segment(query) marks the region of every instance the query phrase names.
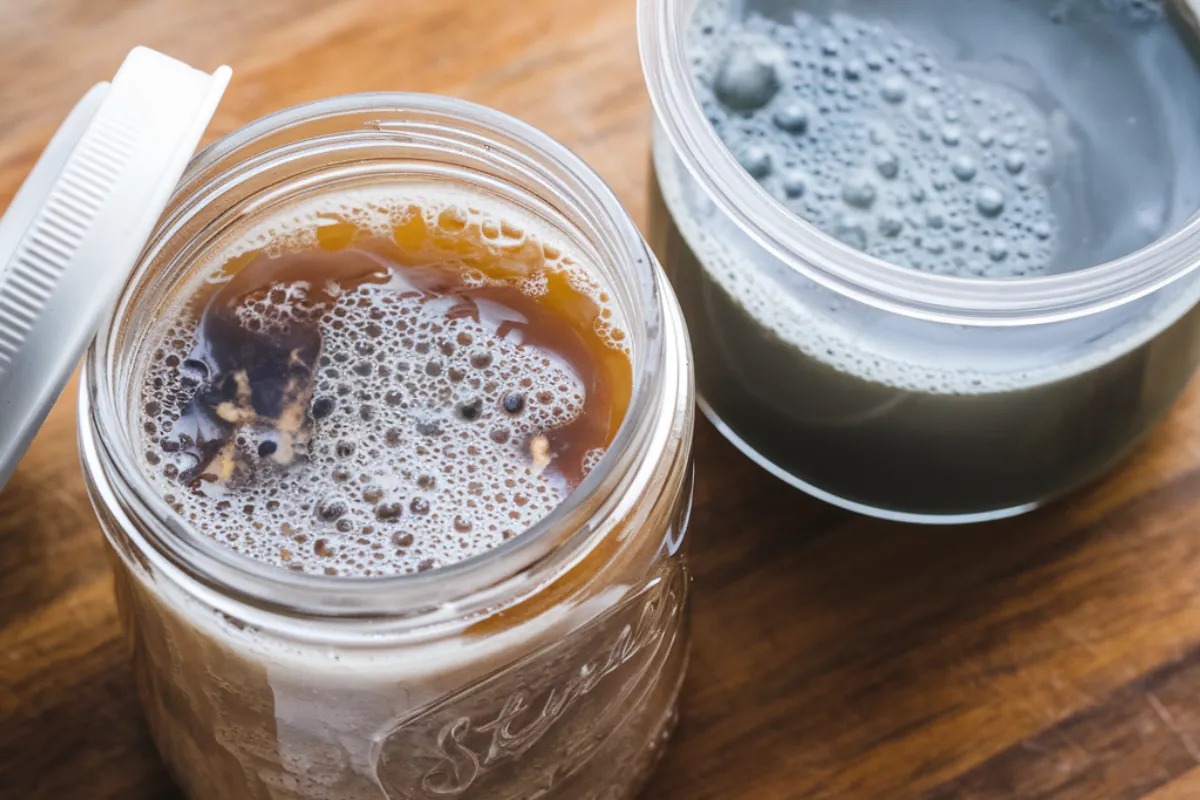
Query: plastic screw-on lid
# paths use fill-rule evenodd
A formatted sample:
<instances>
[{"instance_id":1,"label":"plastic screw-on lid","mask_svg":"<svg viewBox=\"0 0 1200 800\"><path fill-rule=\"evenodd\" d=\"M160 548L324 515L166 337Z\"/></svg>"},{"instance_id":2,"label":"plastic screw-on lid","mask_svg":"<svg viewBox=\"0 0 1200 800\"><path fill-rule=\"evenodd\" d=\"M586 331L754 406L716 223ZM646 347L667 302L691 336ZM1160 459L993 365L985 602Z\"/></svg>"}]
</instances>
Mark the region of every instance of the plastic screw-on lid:
<instances>
[{"instance_id":1,"label":"plastic screw-on lid","mask_svg":"<svg viewBox=\"0 0 1200 800\"><path fill-rule=\"evenodd\" d=\"M98 84L78 103L50 143L0 221L0 487L3 486L65 384L104 314L111 308L211 118L230 78L231 70L223 66L211 75L141 46L130 53L111 83Z\"/></svg>"}]
</instances>

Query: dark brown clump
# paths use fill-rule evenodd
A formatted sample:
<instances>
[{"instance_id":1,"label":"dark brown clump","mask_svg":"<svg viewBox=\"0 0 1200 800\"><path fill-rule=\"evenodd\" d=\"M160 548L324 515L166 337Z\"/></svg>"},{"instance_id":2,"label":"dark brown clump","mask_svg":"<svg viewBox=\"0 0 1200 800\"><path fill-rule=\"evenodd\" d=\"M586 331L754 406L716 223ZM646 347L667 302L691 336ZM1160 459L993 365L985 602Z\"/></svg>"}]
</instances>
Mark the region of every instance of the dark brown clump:
<instances>
[{"instance_id":1,"label":"dark brown clump","mask_svg":"<svg viewBox=\"0 0 1200 800\"><path fill-rule=\"evenodd\" d=\"M317 288L294 302L288 316L273 320L251 312L280 291L274 283L284 276L294 286L305 284L321 288L338 278L362 282L377 272L377 267L366 255L351 255L334 265L314 253L294 253L281 257L257 256L210 297L196 298L204 305L195 347L180 366L179 386L192 392L178 423L181 443L187 436L187 452L195 458L196 465L180 475L185 482L205 481L226 484L250 479L260 466L254 456L285 466L305 455L311 432L311 421L332 414L333 402L324 397L313 403L313 379L321 354L322 340L318 319L335 299ZM244 429L257 435L243 437L243 442L261 442L249 449L237 440Z\"/></svg>"}]
</instances>

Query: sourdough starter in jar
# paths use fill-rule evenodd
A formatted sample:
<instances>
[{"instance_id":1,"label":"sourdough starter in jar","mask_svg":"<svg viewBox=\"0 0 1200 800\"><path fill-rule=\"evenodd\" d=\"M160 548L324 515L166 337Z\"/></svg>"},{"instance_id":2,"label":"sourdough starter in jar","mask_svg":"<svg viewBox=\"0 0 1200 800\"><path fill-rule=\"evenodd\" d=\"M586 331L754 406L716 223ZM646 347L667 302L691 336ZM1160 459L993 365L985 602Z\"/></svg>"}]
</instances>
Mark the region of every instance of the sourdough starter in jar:
<instances>
[{"instance_id":1,"label":"sourdough starter in jar","mask_svg":"<svg viewBox=\"0 0 1200 800\"><path fill-rule=\"evenodd\" d=\"M898 5L878 0L731 3L726 0L702 0L692 18L690 34L694 87L709 120L745 169L798 216L861 251L904 267L940 274L997 278L1042 275L1087 268L1128 254L1179 228L1200 206L1200 189L1182 176L1200 171L1200 144L1191 133L1200 122L1200 70L1189 51L1189 33L1171 19L1162 0L988 0L964 10L941 0Z\"/></svg>"},{"instance_id":2,"label":"sourdough starter in jar","mask_svg":"<svg viewBox=\"0 0 1200 800\"><path fill-rule=\"evenodd\" d=\"M185 525L227 548L283 572L368 580L441 571L514 541L561 505L600 464L631 406L634 341L609 288L570 237L523 207L449 181L390 179L385 183L315 193L249 225L235 226L195 265L141 337L136 408L141 470ZM680 561L686 450L651 479L652 491L605 540L525 590L525 597L496 616L485 610L451 625L392 640L361 619L350 633L298 618L259 626L259 610L214 611L205 589L133 567L117 570L117 585L151 725L167 763L189 795L198 798L628 798L641 786L669 731L685 658L684 609L686 582ZM690 396L684 390L664 413L690 421ZM677 390L690 386L686 373L672 375Z\"/></svg>"},{"instance_id":3,"label":"sourdough starter in jar","mask_svg":"<svg viewBox=\"0 0 1200 800\"><path fill-rule=\"evenodd\" d=\"M694 176L707 166L685 165L660 129L654 157L661 194L654 242L680 294L696 348L699 391L721 429L774 473L813 493L860 511L922 521L981 519L1025 511L1093 477L1130 449L1163 415L1190 377L1200 351L1196 282L1187 277L1143 299L1130 294L1124 307L1034 324L1002 316L1034 286L1135 252L1183 228L1200 205L1200 187L1186 177L1200 168L1200 69L1193 57L1194 23L1183 5L1139 0L886 3L873 1L662 3L684 10L690 87L710 127L743 170L796 218L795 241L816 241L811 226L855 250L917 273L969 280L990 279L995 318L972 325L942 324L916 305L933 297L882 297L892 308L861 301L809 279L765 250L716 204ZM798 263L839 276L839 257L815 258L813 247L788 254Z\"/></svg>"}]
</instances>

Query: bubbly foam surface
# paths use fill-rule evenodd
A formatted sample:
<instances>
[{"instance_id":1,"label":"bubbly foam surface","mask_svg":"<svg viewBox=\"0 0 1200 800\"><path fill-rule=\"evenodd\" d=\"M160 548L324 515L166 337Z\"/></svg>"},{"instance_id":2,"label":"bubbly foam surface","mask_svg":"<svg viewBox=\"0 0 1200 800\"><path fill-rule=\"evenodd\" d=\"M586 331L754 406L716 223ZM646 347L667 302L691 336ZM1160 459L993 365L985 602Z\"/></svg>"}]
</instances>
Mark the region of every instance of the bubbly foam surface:
<instances>
[{"instance_id":1,"label":"bubbly foam surface","mask_svg":"<svg viewBox=\"0 0 1200 800\"><path fill-rule=\"evenodd\" d=\"M1002 277L1064 271L1127 254L1186 222L1200 204L1200 188L1178 177L1200 167L1195 129L1200 123L1200 68L1158 0L1073 0L1049 4L1032 0L929 0L900 4L877 0L703 0L697 7L689 36L697 96L723 139L745 168L795 213L864 250L899 264L953 275ZM869 382L908 391L961 395L1007 392L1064 379L1102 365L1154 337L1200 300L1192 281L1140 311L1134 306L1122 324L1097 323L1095 344L1034 363L977 344L970 331L946 327L943 340L912 344L873 313L809 283L756 249L743 248L744 237L709 199L660 135L655 142L655 163L664 202L714 288L741 313L724 321L712 310L715 335L738 359L736 333L749 321L801 355ZM1019 354L1038 348L1050 334L1034 329Z\"/></svg>"},{"instance_id":2,"label":"bubbly foam surface","mask_svg":"<svg viewBox=\"0 0 1200 800\"><path fill-rule=\"evenodd\" d=\"M208 284L188 291L158 332L144 378L141 409L146 465L168 503L197 529L257 560L300 571L330 574L385 575L434 569L488 550L534 525L557 507L599 461L619 424L630 389L628 346L618 316L595 277L557 232L527 213L439 187L415 186L400 195L322 198L287 219L275 219L233 237L201 274Z\"/></svg>"},{"instance_id":3,"label":"bubbly foam surface","mask_svg":"<svg viewBox=\"0 0 1200 800\"><path fill-rule=\"evenodd\" d=\"M952 327L945 332L948 338L937 347L903 348L904 337L864 336L863 331L878 323L878 317L863 318L856 306L819 287L779 278L773 271L778 265L768 260L758 265L747 260L747 254L734 246L714 205L698 196L699 189L674 156L668 141L659 137L654 146L656 170L663 199L685 241L713 286L746 315L744 319L726 320L714 315L708 322L717 338L726 336L725 325L736 331L748 320L798 353L838 371L874 383L902 390L947 395L978 395L1014 391L1063 379L1097 367L1146 342L1200 302L1200 284L1194 281L1182 287L1180 292L1164 298L1155 315L1135 315L1103 343L1040 366L1010 367L996 353L964 352L971 340ZM1032 338L1046 335L1036 329L1029 332Z\"/></svg>"},{"instance_id":4,"label":"bubbly foam surface","mask_svg":"<svg viewBox=\"0 0 1200 800\"><path fill-rule=\"evenodd\" d=\"M791 211L855 248L900 265L940 274L995 277L1031 276L1090 266L1142 247L1196 210L1196 193L1174 189L1179 167L1200 164L1200 155L1180 132L1179 93L1193 122L1200 103L1200 77L1157 2L1062 3L1033 10L1022 0L997 0L948 9L936 0L901 8L873 2L751 3L745 15L727 0L712 0L699 5L693 19L690 51L697 95L713 126L744 168ZM1069 51L1078 63L1105 62L1093 86L1065 85L1057 51ZM1119 81L1100 73L1110 68L1123 74ZM1022 43L1001 48L997 56L995 41ZM978 6L979 25L967 24ZM1123 163L1139 164L1127 177ZM894 13L905 32L887 18Z\"/></svg>"}]
</instances>

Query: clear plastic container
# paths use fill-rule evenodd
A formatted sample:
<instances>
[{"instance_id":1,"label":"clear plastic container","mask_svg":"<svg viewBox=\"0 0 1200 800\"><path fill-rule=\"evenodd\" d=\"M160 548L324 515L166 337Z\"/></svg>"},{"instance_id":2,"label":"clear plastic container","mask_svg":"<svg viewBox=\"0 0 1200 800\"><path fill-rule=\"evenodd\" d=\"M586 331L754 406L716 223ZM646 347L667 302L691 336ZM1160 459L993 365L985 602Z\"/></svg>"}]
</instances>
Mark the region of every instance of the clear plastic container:
<instances>
[{"instance_id":1,"label":"clear plastic container","mask_svg":"<svg viewBox=\"0 0 1200 800\"><path fill-rule=\"evenodd\" d=\"M362 95L327 100L274 114L227 136L196 157L86 362L80 409L81 447L89 489L112 550L118 598L150 727L167 765L189 796L197 798L494 798L498 797L631 798L646 779L672 726L687 655L687 576L682 553L691 492L690 448L694 403L689 347L675 298L630 218L602 182L563 146L509 117L468 103L416 95ZM526 533L482 555L433 571L388 578L335 577L291 572L237 554L194 529L167 506L139 468L135 409L150 320L180 285L198 252L230 225L254 219L312 188L386 183L388 176L424 175L479 186L554 218L594 259L628 322L635 378L631 407L609 453L564 504Z\"/></svg>"},{"instance_id":2,"label":"clear plastic container","mask_svg":"<svg viewBox=\"0 0 1200 800\"><path fill-rule=\"evenodd\" d=\"M687 31L697 0L641 0L639 24L644 69L657 115L652 153L656 180L649 238L676 288L692 335L701 408L721 431L749 456L786 482L843 507L887 518L934 523L993 519L1029 511L1105 472L1136 446L1163 417L1187 384L1200 356L1200 278L1200 218L1131 254L1076 272L1017 278L954 277L904 268L864 254L801 220L747 172L718 136L697 99L690 70Z\"/></svg>"}]
</instances>

